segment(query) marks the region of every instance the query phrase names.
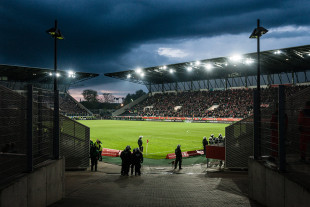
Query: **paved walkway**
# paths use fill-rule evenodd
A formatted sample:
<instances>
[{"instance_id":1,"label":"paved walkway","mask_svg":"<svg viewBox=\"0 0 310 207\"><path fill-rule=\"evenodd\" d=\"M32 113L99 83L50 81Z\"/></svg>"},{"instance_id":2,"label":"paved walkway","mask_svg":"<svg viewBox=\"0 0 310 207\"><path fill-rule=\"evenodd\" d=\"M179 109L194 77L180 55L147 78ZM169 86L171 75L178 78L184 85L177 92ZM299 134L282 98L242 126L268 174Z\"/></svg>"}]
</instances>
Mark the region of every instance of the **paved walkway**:
<instances>
[{"instance_id":1,"label":"paved walkway","mask_svg":"<svg viewBox=\"0 0 310 207\"><path fill-rule=\"evenodd\" d=\"M81 171L66 172L66 197L62 200L52 205L53 207L68 206L85 206L89 207L102 206L185 206L239 206L261 206L247 197L248 189L248 183L247 172L234 172L220 171L215 166L208 168L204 165L197 164L190 166L184 166L182 170L173 170L171 166L159 167L155 167L143 166L141 176L120 176L120 166L101 162L97 172L85 171Z\"/></svg>"}]
</instances>

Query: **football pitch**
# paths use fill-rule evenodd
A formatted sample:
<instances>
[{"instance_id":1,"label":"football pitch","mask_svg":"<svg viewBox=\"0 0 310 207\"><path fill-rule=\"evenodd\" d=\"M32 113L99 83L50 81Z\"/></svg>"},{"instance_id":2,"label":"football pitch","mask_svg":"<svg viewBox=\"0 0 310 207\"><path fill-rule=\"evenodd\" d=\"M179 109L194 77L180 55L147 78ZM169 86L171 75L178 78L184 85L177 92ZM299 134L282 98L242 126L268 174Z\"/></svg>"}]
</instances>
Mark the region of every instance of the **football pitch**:
<instances>
[{"instance_id":1,"label":"football pitch","mask_svg":"<svg viewBox=\"0 0 310 207\"><path fill-rule=\"evenodd\" d=\"M112 149L123 150L128 144L133 149L138 147L137 143L139 136L143 136L144 157L148 158L159 159L165 158L168 153L173 153L178 144L182 145L180 150L185 151L198 150L202 149L202 140L205 135L208 138L212 133L217 137L220 132L225 137L225 128L230 124L214 123L197 123L175 122L164 122L142 121L99 120L98 120L83 120L78 122L90 127L90 138L94 141L98 138L102 143L102 147ZM149 141L147 145L147 140Z\"/></svg>"}]
</instances>

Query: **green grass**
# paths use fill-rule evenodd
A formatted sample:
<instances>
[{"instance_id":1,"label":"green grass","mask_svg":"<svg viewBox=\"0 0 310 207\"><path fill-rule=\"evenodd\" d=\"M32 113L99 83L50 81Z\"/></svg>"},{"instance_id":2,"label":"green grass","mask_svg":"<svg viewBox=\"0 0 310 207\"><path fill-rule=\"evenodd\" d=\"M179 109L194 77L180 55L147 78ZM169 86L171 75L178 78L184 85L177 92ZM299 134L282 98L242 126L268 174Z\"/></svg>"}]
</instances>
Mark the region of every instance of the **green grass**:
<instances>
[{"instance_id":1,"label":"green grass","mask_svg":"<svg viewBox=\"0 0 310 207\"><path fill-rule=\"evenodd\" d=\"M129 121L107 120L84 120L79 122L89 127L90 127L90 136L91 140L99 139L102 143L103 148L122 150L128 145L130 145L132 149L138 147L137 143L139 136L143 136L144 157L159 159L165 158L168 153L173 153L177 145L180 144L182 151L186 151L202 149L202 140L205 135L207 138L213 133L216 137L220 133L225 137L225 128L229 124L207 123L196 123L174 122L162 122L140 121ZM147 138L149 142L147 146ZM148 152L146 154L146 147Z\"/></svg>"}]
</instances>

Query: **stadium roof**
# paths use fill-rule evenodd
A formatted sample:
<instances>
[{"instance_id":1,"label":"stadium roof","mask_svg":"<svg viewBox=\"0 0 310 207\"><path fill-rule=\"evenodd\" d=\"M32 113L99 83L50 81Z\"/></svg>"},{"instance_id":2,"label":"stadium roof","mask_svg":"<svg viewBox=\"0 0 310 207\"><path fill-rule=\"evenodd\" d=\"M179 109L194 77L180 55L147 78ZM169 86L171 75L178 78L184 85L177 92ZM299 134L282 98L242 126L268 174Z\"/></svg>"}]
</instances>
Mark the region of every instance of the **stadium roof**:
<instances>
[{"instance_id":1,"label":"stadium roof","mask_svg":"<svg viewBox=\"0 0 310 207\"><path fill-rule=\"evenodd\" d=\"M141 84L157 84L192 81L221 79L233 77L257 76L257 52L254 53L249 53L238 56L228 57L221 57L196 61L179 63L163 66L158 66L125 71L112 73L106 73L105 76L111 77L136 83ZM260 52L261 66L261 75L274 74L305 71L310 69L310 45L306 45L304 46L294 47L274 50L264 51Z\"/></svg>"},{"instance_id":2,"label":"stadium roof","mask_svg":"<svg viewBox=\"0 0 310 207\"><path fill-rule=\"evenodd\" d=\"M48 84L52 84L53 82L53 77L54 69L46 69L31 67L18 66L6 65L1 65L0 63L0 80L4 81L17 82L40 83ZM99 76L99 74L79 72L72 72L72 70L69 74L69 71L57 70L57 73L59 73L59 77L58 78L59 84L75 84L79 82Z\"/></svg>"}]
</instances>

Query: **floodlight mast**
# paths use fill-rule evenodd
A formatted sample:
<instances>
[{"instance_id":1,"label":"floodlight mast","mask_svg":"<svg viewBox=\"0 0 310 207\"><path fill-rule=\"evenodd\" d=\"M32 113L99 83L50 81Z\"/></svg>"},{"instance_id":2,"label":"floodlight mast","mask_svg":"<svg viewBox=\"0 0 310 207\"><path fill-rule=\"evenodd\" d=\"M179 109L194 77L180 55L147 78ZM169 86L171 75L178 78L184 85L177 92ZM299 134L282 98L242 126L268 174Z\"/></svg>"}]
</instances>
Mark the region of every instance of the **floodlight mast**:
<instances>
[{"instance_id":1,"label":"floodlight mast","mask_svg":"<svg viewBox=\"0 0 310 207\"><path fill-rule=\"evenodd\" d=\"M261 155L260 145L262 144L260 143L261 137L261 122L260 101L260 36L267 33L269 31L268 30L262 27L260 27L260 21L261 20L257 19L257 26L252 33L249 38L256 38L257 40L257 89L255 94L254 95L254 157L255 159L259 159Z\"/></svg>"},{"instance_id":2,"label":"floodlight mast","mask_svg":"<svg viewBox=\"0 0 310 207\"><path fill-rule=\"evenodd\" d=\"M57 26L57 20L55 20L55 24L54 28L52 28L46 31L48 33L54 38L54 123L53 132L54 136L53 143L53 155L54 159L59 159L59 147L60 135L59 128L60 130L59 121L59 93L57 79L57 39L63 39L65 38L61 35L60 31Z\"/></svg>"}]
</instances>

